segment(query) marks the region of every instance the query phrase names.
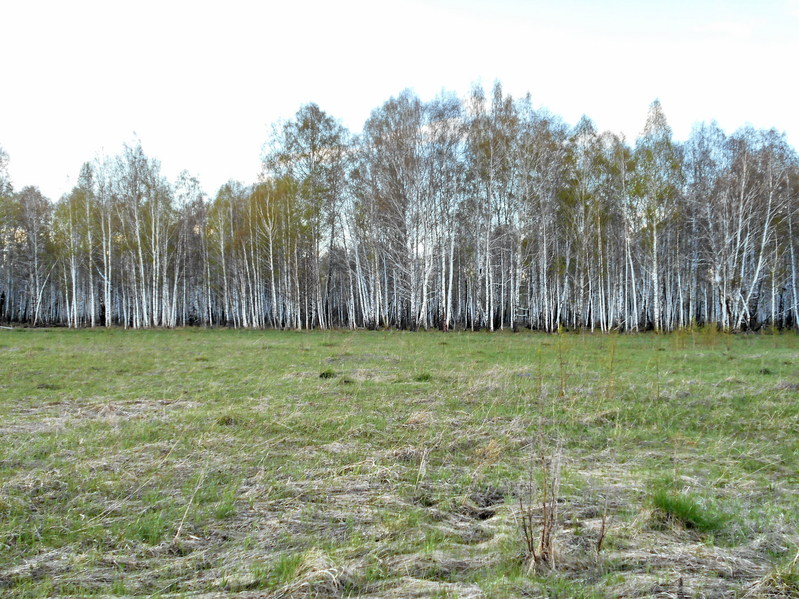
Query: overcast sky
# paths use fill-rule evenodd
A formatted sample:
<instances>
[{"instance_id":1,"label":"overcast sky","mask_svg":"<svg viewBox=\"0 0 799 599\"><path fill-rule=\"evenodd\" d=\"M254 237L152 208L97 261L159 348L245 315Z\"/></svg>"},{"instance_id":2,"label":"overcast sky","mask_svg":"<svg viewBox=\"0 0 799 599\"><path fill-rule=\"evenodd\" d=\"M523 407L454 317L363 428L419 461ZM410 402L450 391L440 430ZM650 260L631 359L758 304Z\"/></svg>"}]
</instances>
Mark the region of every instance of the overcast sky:
<instances>
[{"instance_id":1,"label":"overcast sky","mask_svg":"<svg viewBox=\"0 0 799 599\"><path fill-rule=\"evenodd\" d=\"M211 196L228 178L253 183L260 169L261 149L275 121L292 116L303 103L313 102L357 133L372 110L407 87L426 101L445 89L463 96L475 81L490 89L496 79L515 97L530 92L535 106L544 106L573 125L585 113L601 128L623 133L632 141L642 129L650 102L659 97L677 140L687 139L693 123L715 119L728 133L745 124L785 131L792 146L799 146L799 82L795 65L799 54L799 0L724 1L720 0L618 0L504 1L453 0L389 2L366 0L257 2L233 0L223 2L183 1L2 0L0 45L0 144L10 156L9 172L16 189L35 184L54 200L72 188L82 163L102 154L115 155L125 142L141 139L146 154L161 160L163 173L173 180L183 168L196 175Z\"/></svg>"}]
</instances>

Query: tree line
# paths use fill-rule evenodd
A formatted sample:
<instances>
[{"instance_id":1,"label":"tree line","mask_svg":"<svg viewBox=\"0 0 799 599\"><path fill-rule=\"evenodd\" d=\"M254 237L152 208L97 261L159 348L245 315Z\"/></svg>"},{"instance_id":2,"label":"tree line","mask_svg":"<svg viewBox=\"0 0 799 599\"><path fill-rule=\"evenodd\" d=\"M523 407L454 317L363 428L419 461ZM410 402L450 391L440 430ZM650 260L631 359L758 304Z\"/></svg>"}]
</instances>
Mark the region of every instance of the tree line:
<instances>
[{"instance_id":1,"label":"tree line","mask_svg":"<svg viewBox=\"0 0 799 599\"><path fill-rule=\"evenodd\" d=\"M426 103L407 90L374 111L356 136L313 103L302 107L292 119L277 124L264 148L262 174L251 186L231 181L210 198L186 171L170 183L139 144L126 145L117 156L83 164L75 188L53 203L32 186L15 191L7 175L8 156L0 148L0 321L34 325L156 327L205 326L297 328L364 327L495 329L526 327L548 331L561 327L628 331L710 325L729 330L798 327L795 216L799 204L799 163L795 152L778 132L745 128L727 136L715 123L696 126L687 142L676 143L658 101L651 105L643 131L633 144L612 132L599 132L587 117L572 127L548 112L534 109L528 97L515 101L497 84L489 94L476 86L465 99L446 94Z\"/></svg>"}]
</instances>

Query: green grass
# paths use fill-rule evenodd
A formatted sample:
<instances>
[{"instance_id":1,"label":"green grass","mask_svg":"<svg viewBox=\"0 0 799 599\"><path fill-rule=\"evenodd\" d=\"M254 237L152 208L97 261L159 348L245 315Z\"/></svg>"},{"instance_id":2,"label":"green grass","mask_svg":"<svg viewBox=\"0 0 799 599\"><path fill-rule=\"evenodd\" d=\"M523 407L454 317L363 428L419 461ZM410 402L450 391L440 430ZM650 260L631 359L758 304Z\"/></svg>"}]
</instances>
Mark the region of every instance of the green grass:
<instances>
[{"instance_id":1,"label":"green grass","mask_svg":"<svg viewBox=\"0 0 799 599\"><path fill-rule=\"evenodd\" d=\"M705 533L721 530L728 517L712 506L707 506L703 500L692 493L677 492L667 489L658 489L653 493L652 500L654 507L669 520L678 522L688 528Z\"/></svg>"},{"instance_id":2,"label":"green grass","mask_svg":"<svg viewBox=\"0 0 799 599\"><path fill-rule=\"evenodd\" d=\"M288 584L294 580L303 559L303 553L293 553L289 554L281 554L268 565L258 564L253 564L253 574L257 581L257 586L265 588L275 589Z\"/></svg>"},{"instance_id":3,"label":"green grass","mask_svg":"<svg viewBox=\"0 0 799 599\"><path fill-rule=\"evenodd\" d=\"M780 572L780 585L794 585L795 573L784 567L799 541L799 337L793 334L731 336L704 330L667 335L354 332L294 332L185 329L170 331L28 329L0 333L0 439L0 595L12 597L246 594L253 589L302 589L318 595L367 596L456 596L481 590L487 597L544 596L602 597L672 593L681 576L686 596L721 593L734 596L769 572ZM555 572L527 567L518 519L518 493L531 481L541 489L540 453L552 460L559 448L561 464ZM593 549L604 510L610 521L602 552Z\"/></svg>"}]
</instances>

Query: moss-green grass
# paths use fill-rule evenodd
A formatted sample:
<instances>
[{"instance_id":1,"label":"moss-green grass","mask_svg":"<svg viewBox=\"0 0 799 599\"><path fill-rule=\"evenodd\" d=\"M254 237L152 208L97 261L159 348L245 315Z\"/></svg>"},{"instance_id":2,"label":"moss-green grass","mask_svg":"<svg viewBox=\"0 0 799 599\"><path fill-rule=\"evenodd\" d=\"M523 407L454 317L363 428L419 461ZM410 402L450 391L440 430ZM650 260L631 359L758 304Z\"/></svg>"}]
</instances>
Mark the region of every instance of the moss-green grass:
<instances>
[{"instance_id":1,"label":"moss-green grass","mask_svg":"<svg viewBox=\"0 0 799 599\"><path fill-rule=\"evenodd\" d=\"M493 598L523 595L600 597L675 591L679 578L686 594L741 592L796 554L799 502L799 338L795 335L723 335L710 331L660 335L249 331L192 329L160 331L26 329L0 332L0 581L0 594L17 597L178 594L276 592L291 595L317 588L317 594L458 596L478 592ZM529 568L515 517L519 494L541 478L537 458L557 453L562 461L557 546L559 565L554 572ZM600 555L594 548L602 513L608 514L609 530ZM664 514L680 525L664 527Z\"/></svg>"}]
</instances>

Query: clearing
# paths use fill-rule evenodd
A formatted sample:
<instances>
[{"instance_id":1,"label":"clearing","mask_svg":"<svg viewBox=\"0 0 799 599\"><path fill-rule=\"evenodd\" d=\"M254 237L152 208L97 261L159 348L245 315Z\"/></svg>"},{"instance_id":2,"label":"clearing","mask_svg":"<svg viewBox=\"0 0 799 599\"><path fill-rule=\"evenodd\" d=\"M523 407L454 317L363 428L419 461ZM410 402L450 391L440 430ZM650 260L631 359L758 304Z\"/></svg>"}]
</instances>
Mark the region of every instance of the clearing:
<instances>
[{"instance_id":1,"label":"clearing","mask_svg":"<svg viewBox=\"0 0 799 599\"><path fill-rule=\"evenodd\" d=\"M799 336L791 334L729 336L707 330L666 335L247 331L194 329L157 331L0 330L0 594L9 597L86 596L299 597L799 597ZM530 558L521 522L531 523L532 549L540 550L543 503L555 514L550 561Z\"/></svg>"}]
</instances>

